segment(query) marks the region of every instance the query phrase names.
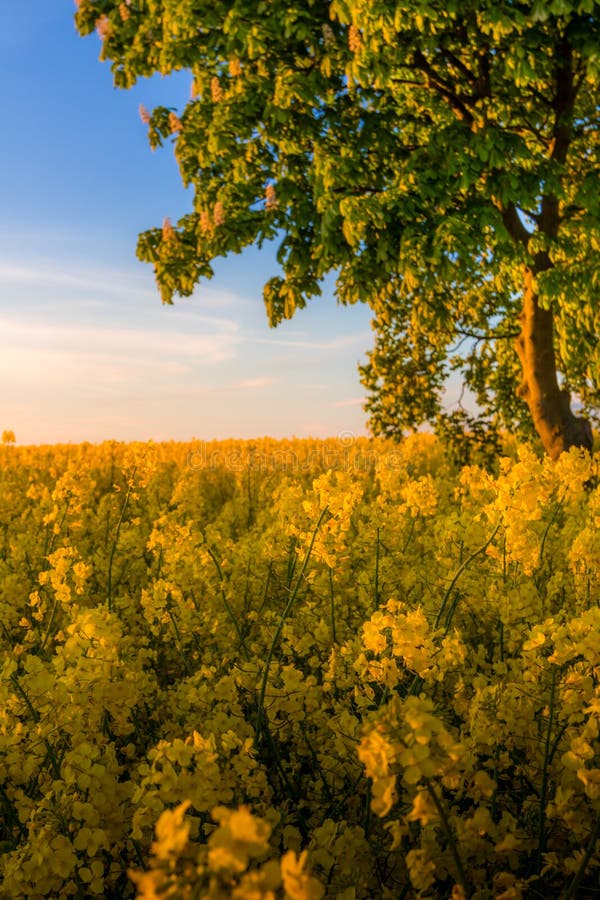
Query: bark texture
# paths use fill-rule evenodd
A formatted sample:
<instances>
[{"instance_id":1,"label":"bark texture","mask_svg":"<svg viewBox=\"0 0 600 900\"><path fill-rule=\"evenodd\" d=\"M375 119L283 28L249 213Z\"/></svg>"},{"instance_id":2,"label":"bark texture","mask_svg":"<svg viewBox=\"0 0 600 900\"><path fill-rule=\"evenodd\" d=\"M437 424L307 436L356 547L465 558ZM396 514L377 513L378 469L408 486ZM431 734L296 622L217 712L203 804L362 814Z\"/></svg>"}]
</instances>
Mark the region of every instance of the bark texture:
<instances>
[{"instance_id":1,"label":"bark texture","mask_svg":"<svg viewBox=\"0 0 600 900\"><path fill-rule=\"evenodd\" d=\"M547 250L535 254L531 267L525 269L523 303L520 319L521 331L516 343L516 350L522 366L523 379L519 394L528 406L536 429L549 456L554 459L574 446L592 451L593 437L590 421L572 413L570 394L559 387L554 346L553 310L540 307L535 285L535 276L553 266ZM566 32L559 37L555 49L554 95L550 104L553 115L552 138L549 145L549 160L561 169L566 164L571 143L574 118L574 106L581 79L575 80L573 51ZM538 231L551 242L557 239L561 221L560 203L557 195L550 192L542 197L540 211L536 218ZM525 227L514 204L499 205L504 223L513 240L527 251L532 235Z\"/></svg>"},{"instance_id":2,"label":"bark texture","mask_svg":"<svg viewBox=\"0 0 600 900\"><path fill-rule=\"evenodd\" d=\"M591 425L587 419L575 415L571 409L569 393L560 388L557 377L553 335L553 312L540 307L534 285L534 277L531 269L525 272L525 287L523 297L523 306L520 318L521 332L516 343L516 349L522 366L523 380L519 393L528 406L536 429L549 456L555 459L573 446L592 450L593 440Z\"/></svg>"}]
</instances>

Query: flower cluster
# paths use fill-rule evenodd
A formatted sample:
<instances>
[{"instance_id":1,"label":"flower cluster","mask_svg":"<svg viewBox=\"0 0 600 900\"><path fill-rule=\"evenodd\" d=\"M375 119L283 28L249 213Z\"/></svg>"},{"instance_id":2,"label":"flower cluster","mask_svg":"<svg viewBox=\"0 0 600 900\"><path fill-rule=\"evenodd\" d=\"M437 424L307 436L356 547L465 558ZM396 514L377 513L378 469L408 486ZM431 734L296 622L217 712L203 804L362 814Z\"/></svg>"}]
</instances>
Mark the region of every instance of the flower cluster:
<instances>
[{"instance_id":1,"label":"flower cluster","mask_svg":"<svg viewBox=\"0 0 600 900\"><path fill-rule=\"evenodd\" d=\"M431 436L419 435L396 448L376 441L273 441L24 447L0 445L0 898L66 896L193 897L281 900L367 900L396 897L510 900L539 896L592 896L600 871L600 498L597 460L574 450L552 463L521 447L501 460L495 473L473 466L457 471Z\"/></svg>"}]
</instances>

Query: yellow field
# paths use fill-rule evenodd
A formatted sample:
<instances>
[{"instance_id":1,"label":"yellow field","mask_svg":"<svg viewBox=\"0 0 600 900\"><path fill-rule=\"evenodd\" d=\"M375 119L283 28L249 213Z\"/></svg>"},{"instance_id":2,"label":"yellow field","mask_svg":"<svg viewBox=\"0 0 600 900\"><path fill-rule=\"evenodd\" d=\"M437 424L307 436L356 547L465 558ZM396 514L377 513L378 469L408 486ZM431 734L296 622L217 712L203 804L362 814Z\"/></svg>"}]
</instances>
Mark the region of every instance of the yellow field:
<instances>
[{"instance_id":1,"label":"yellow field","mask_svg":"<svg viewBox=\"0 0 600 900\"><path fill-rule=\"evenodd\" d=\"M317 900L321 898L460 898L593 897L600 867L600 500L598 464L574 451L553 465L524 448L502 461L496 476L476 467L454 471L433 438L421 435L397 447L362 439L57 446L32 448L0 446L0 897L141 897Z\"/></svg>"}]
</instances>

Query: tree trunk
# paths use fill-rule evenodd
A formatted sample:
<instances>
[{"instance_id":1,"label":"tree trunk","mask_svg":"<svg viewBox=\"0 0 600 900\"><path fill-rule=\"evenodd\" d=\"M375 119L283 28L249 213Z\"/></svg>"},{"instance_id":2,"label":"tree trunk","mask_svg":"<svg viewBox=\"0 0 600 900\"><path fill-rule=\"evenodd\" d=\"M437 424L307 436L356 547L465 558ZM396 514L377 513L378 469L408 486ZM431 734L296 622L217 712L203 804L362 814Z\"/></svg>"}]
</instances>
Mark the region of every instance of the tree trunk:
<instances>
[{"instance_id":1,"label":"tree trunk","mask_svg":"<svg viewBox=\"0 0 600 900\"><path fill-rule=\"evenodd\" d=\"M558 386L553 338L553 311L540 308L534 284L534 273L528 268L525 274L525 286L522 311L520 316L521 332L516 342L516 348L523 370L523 381L518 394L527 403L536 429L549 456L554 459L573 446L592 450L593 440L591 425L587 419L575 415L571 410L569 393Z\"/></svg>"}]
</instances>

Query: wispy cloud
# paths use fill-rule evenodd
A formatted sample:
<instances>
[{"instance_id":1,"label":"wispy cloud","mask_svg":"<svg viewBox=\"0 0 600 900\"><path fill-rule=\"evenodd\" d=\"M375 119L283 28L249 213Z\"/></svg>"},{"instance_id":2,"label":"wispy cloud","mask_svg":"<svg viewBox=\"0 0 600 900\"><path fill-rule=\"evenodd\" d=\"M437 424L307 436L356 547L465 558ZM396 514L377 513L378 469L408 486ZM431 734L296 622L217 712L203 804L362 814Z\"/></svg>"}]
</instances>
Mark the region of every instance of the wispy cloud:
<instances>
[{"instance_id":1,"label":"wispy cloud","mask_svg":"<svg viewBox=\"0 0 600 900\"><path fill-rule=\"evenodd\" d=\"M0 384L22 389L28 386L43 392L50 388L68 388L71 393L77 392L83 395L91 388L125 385L129 388L135 385L141 386L146 393L150 393L153 385L165 379L179 379L192 371L191 367L168 360L135 358L83 351L66 353L46 348L33 348L13 347L3 351L0 361Z\"/></svg>"},{"instance_id":2,"label":"wispy cloud","mask_svg":"<svg viewBox=\"0 0 600 900\"><path fill-rule=\"evenodd\" d=\"M107 269L92 269L67 271L42 264L16 264L0 259L0 280L6 284L45 287L54 287L73 288L86 291L109 293L121 292L136 293L148 296L149 290L147 286L136 284L136 278L131 272Z\"/></svg>"},{"instance_id":3,"label":"wispy cloud","mask_svg":"<svg viewBox=\"0 0 600 900\"><path fill-rule=\"evenodd\" d=\"M36 322L30 323L0 315L0 337L2 345L0 356L0 384L18 386L38 386L41 391L52 386L85 391L95 387L104 389L120 385L140 385L148 394L154 385L177 384L189 374L196 383L203 368L223 365L238 355L237 323L222 322L221 327L213 325L199 333L177 331L143 330Z\"/></svg>"},{"instance_id":4,"label":"wispy cloud","mask_svg":"<svg viewBox=\"0 0 600 900\"><path fill-rule=\"evenodd\" d=\"M337 351L342 350L354 345L363 344L368 336L368 331L363 331L352 334L340 336L332 339L323 341L315 340L299 340L279 338L266 338L254 337L247 339L254 343L287 347L294 347L304 349Z\"/></svg>"},{"instance_id":5,"label":"wispy cloud","mask_svg":"<svg viewBox=\"0 0 600 900\"><path fill-rule=\"evenodd\" d=\"M92 352L109 352L125 353L130 358L136 354L162 359L171 355L192 357L200 362L219 362L232 356L237 342L238 324L232 320L216 319L208 320L213 329L197 333L127 328L93 327L75 324L39 322L31 323L6 316L0 316L0 331L3 341L17 342L33 349L44 347L58 351L65 350Z\"/></svg>"},{"instance_id":6,"label":"wispy cloud","mask_svg":"<svg viewBox=\"0 0 600 900\"><path fill-rule=\"evenodd\" d=\"M247 389L257 389L278 383L280 379L276 377L266 376L268 377L259 377L241 380L237 385L238 388Z\"/></svg>"},{"instance_id":7,"label":"wispy cloud","mask_svg":"<svg viewBox=\"0 0 600 900\"><path fill-rule=\"evenodd\" d=\"M46 290L52 289L75 290L79 292L104 296L126 296L159 301L158 292L149 275L150 269L145 273L131 269L122 269L110 267L77 267L66 264L60 268L47 262L16 262L0 258L0 284L9 285L13 287L34 287ZM198 302L206 309L229 307L243 302L241 297L230 291L216 289L202 285L197 291Z\"/></svg>"}]
</instances>

